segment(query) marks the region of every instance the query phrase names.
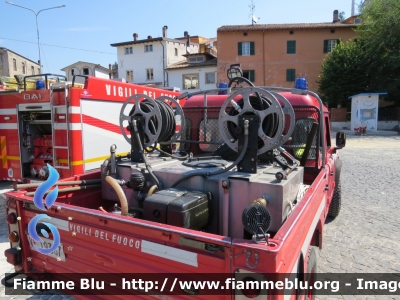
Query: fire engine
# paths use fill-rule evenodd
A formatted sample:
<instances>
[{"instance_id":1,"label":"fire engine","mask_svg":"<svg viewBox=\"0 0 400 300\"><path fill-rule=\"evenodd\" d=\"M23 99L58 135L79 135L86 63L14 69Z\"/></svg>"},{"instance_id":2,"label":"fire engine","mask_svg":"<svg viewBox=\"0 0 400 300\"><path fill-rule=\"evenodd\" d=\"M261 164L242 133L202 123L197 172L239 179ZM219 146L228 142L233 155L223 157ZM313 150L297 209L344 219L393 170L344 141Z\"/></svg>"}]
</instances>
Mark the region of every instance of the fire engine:
<instances>
[{"instance_id":1,"label":"fire engine","mask_svg":"<svg viewBox=\"0 0 400 300\"><path fill-rule=\"evenodd\" d=\"M331 145L329 114L318 95L310 91L298 88L256 87L242 76L230 76L241 71L228 71L229 87L183 94L176 97L140 94L133 94L119 104L119 112L107 111L107 120L118 120L123 140L111 142L100 135L93 136L97 146L109 142L110 154L101 165L101 169L63 179L53 184L59 187L56 202L45 211L51 218L45 220L56 227L60 235L60 243L56 250L47 255L40 253L37 247L48 247L53 244L51 231L41 222L37 226L38 241L26 234L27 224L42 212L33 203L34 186L17 185L14 191L6 193L10 246L5 252L8 262L15 266L16 273L6 277L6 282L22 272L35 279L76 280L86 274L97 282L114 283L121 279L148 277L159 284L149 289L121 290L120 283L101 289L87 291L65 290L79 298L90 298L92 293L101 298L111 297L126 299L130 294L135 298L184 299L195 296L201 299L248 299L314 299L313 283L316 277L317 263L316 247L322 247L326 216L338 216L341 202L340 185L341 162L337 151L345 145L345 134L339 132L336 137L336 146ZM307 283L312 287L304 290L291 287L283 294L273 290L264 290L257 283L286 276ZM223 286L217 291L179 285L184 280L218 280L222 282L253 282L251 287L233 289ZM130 144L129 154L117 156L115 151ZM84 181L86 186L97 185L89 190L72 190ZM80 96L86 90L94 96L95 89L76 90ZM181 120L181 127L177 130L177 119ZM177 151L172 151L172 144L177 144ZM106 90L112 93L115 89L111 86ZM122 89L121 97L127 96Z\"/></svg>"},{"instance_id":2,"label":"fire engine","mask_svg":"<svg viewBox=\"0 0 400 300\"><path fill-rule=\"evenodd\" d=\"M65 76L50 74L25 76L21 88L0 92L0 126L1 154L0 179L19 182L36 181L42 181L48 178L48 164L56 168L62 178L80 174L99 167L99 163L107 156L109 144L120 144L117 155L125 154L130 151L128 146L121 143L123 139L115 116L119 111L121 104L128 97L137 93L143 93L155 98L165 95L175 96L179 93L148 87L88 76L84 76L85 84L75 84L75 76L73 82L67 82ZM39 84L31 85L34 78Z\"/></svg>"}]
</instances>

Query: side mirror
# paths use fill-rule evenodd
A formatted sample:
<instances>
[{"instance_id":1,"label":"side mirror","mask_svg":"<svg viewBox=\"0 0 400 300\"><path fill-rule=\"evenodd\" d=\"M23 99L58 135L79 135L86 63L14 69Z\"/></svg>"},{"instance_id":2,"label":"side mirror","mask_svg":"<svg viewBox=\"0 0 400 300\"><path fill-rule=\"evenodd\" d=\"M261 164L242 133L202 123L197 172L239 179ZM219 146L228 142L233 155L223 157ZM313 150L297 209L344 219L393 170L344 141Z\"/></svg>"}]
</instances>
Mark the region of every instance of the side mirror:
<instances>
[{"instance_id":1,"label":"side mirror","mask_svg":"<svg viewBox=\"0 0 400 300\"><path fill-rule=\"evenodd\" d=\"M337 132L336 137L336 146L337 148L341 148L345 147L346 141L346 134L343 132Z\"/></svg>"}]
</instances>

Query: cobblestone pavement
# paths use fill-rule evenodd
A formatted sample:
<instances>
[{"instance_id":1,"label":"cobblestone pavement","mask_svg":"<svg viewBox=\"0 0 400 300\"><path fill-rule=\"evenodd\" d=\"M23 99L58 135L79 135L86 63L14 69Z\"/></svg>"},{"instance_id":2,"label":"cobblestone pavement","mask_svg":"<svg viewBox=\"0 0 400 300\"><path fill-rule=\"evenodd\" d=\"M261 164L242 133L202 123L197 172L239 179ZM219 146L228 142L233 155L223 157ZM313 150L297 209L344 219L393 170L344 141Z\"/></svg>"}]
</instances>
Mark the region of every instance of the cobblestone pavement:
<instances>
[{"instance_id":1,"label":"cobblestone pavement","mask_svg":"<svg viewBox=\"0 0 400 300\"><path fill-rule=\"evenodd\" d=\"M341 176L342 188L342 207L339 216L334 220L328 220L326 225L323 250L319 251L318 263L319 272L346 273L400 273L400 186L399 182L400 168L400 136L383 137L375 136L348 136L346 147L339 152L343 163ZM55 291L25 296L4 296L4 287L0 286L0 298L7 299L70 299L74 298L59 294ZM347 300L360 299L400 299L400 296L359 296L318 296L317 299L343 299ZM5 202L0 198L0 246L6 244L7 232L4 216ZM0 264L3 274L11 269L0 253Z\"/></svg>"},{"instance_id":2,"label":"cobblestone pavement","mask_svg":"<svg viewBox=\"0 0 400 300\"><path fill-rule=\"evenodd\" d=\"M400 273L400 186L399 182L400 170L400 136L385 137L371 136L348 136L346 147L339 151L343 164L341 175L342 191L342 206L339 216L334 220L328 220L324 231L325 236L323 248L319 253L318 263L320 273ZM400 296L357 296L326 297L320 296L316 298L320 299L400 299Z\"/></svg>"}]
</instances>

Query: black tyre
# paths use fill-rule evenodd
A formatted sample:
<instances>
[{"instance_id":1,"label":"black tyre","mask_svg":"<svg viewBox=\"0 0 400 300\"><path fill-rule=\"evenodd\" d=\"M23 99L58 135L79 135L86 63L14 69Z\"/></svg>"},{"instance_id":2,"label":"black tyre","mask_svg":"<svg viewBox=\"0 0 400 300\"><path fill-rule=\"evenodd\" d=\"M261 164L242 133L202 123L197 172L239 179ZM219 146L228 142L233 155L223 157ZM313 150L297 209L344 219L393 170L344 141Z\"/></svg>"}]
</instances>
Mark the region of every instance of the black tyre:
<instances>
[{"instance_id":1,"label":"black tyre","mask_svg":"<svg viewBox=\"0 0 400 300\"><path fill-rule=\"evenodd\" d=\"M317 256L316 252L315 247L310 247L310 249L308 255L307 272L306 276L308 284L308 287L312 287L307 290L305 299L310 300L315 300L315 291L313 287L317 279Z\"/></svg>"},{"instance_id":2,"label":"black tyre","mask_svg":"<svg viewBox=\"0 0 400 300\"><path fill-rule=\"evenodd\" d=\"M329 209L328 214L329 217L333 217L334 218L338 216L340 211L341 205L341 185L340 178L335 188L332 199Z\"/></svg>"}]
</instances>

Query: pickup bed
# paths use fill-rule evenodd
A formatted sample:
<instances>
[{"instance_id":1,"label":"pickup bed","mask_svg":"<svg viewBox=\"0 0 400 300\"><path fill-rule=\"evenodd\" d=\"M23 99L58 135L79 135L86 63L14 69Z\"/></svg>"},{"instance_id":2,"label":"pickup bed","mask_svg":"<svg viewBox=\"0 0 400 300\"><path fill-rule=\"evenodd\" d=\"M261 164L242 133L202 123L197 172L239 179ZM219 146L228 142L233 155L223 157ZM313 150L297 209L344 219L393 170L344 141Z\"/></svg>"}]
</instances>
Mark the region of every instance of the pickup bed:
<instances>
[{"instance_id":1,"label":"pickup bed","mask_svg":"<svg viewBox=\"0 0 400 300\"><path fill-rule=\"evenodd\" d=\"M107 283L126 274L138 274L159 282L159 286L150 290L120 291L119 286L80 292L80 297L91 297L90 293L104 296L130 294L136 298L148 295L162 299L195 297L208 300L211 294L216 299L294 299L299 296L313 298L313 291L290 289L284 294L273 290L229 288L225 286L226 278L231 276L238 281L257 281L276 280L285 274L312 284L317 267L315 246L322 248L324 223L328 215L335 217L340 210L340 161L337 149L344 146L345 136L338 132L336 148L331 145L329 114L316 94L307 91L284 89L274 93L271 89L250 87L240 89L229 95L192 95L181 110L182 127L177 138L173 137L177 149L189 151L195 156L162 155L156 150L142 155L141 149L149 146L153 134L149 120L157 117L157 112L136 113L134 107L128 115L121 112L120 120L128 121L131 136L125 139L132 144L131 156L127 157L115 157L115 146L111 147L110 158L105 161L99 170L61 180L67 185L58 185L58 196L54 204L48 205L46 213L50 218L42 221L54 225L60 234L60 244L51 254L42 254L37 248L49 248L53 243L54 235L39 222L40 243L26 233L31 219L44 212L38 208L32 196L36 188L29 186L18 186L16 191L6 193L7 209L11 246L5 253L8 262L14 265L16 272L25 273L31 277L59 280L75 280L77 275L88 274ZM183 288L173 283L175 277L184 280L214 280L223 282L224 287L217 292L199 288ZM260 129L270 126L274 121L277 125L274 134L260 134ZM267 100L267 108L258 108L252 102L260 100L260 95ZM125 102L138 106L147 96L142 95ZM160 292L162 278L168 278L168 293ZM233 100L242 108L232 114ZM168 150L169 145L161 144L161 149ZM237 133L236 141L228 137Z\"/></svg>"}]
</instances>

